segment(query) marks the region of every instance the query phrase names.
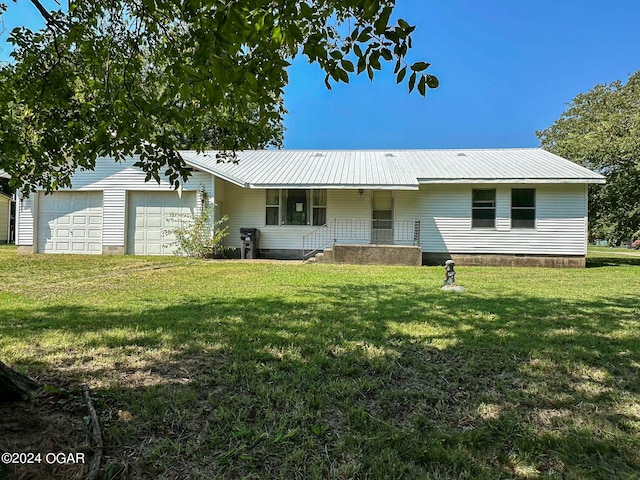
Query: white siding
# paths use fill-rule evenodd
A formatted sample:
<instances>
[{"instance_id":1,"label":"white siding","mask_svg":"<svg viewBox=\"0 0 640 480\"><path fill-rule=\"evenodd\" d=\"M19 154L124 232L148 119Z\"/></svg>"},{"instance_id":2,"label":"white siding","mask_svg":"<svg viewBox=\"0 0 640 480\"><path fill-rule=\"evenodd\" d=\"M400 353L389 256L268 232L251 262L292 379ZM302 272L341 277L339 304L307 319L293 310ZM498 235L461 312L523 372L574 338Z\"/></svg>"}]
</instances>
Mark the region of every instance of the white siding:
<instances>
[{"instance_id":1,"label":"white siding","mask_svg":"<svg viewBox=\"0 0 640 480\"><path fill-rule=\"evenodd\" d=\"M587 207L585 185L526 185L536 189L536 229L510 229L510 218L511 188L522 188L522 185L467 185L435 185L421 187L416 215L422 220L421 241L423 251L428 252L553 255L586 255L586 243ZM497 192L496 199L496 229L471 229L471 188L495 188ZM412 192L397 192L396 198L408 196Z\"/></svg>"},{"instance_id":2,"label":"white siding","mask_svg":"<svg viewBox=\"0 0 640 480\"><path fill-rule=\"evenodd\" d=\"M103 246L124 246L125 242L126 194L126 190L122 189L104 190L103 195Z\"/></svg>"},{"instance_id":3,"label":"white siding","mask_svg":"<svg viewBox=\"0 0 640 480\"><path fill-rule=\"evenodd\" d=\"M259 244L261 249L277 249L302 250L302 237L316 230L319 226L269 225L265 225L266 215L266 189L245 189L226 182L224 189L226 193L223 200L225 211L229 217L229 235L225 241L225 245L240 248L241 244L239 230L244 227L260 229L260 237ZM371 192L365 190L361 202L358 190L329 190L327 198L327 221L334 219L360 219L371 220ZM215 200L220 203L220 195Z\"/></svg>"},{"instance_id":4,"label":"white siding","mask_svg":"<svg viewBox=\"0 0 640 480\"><path fill-rule=\"evenodd\" d=\"M214 220L216 221L223 217L227 212L226 202L226 198L227 182L216 177L212 177L213 193L214 198L210 199L213 203L215 207L215 216ZM222 225L223 228L226 225Z\"/></svg>"},{"instance_id":5,"label":"white siding","mask_svg":"<svg viewBox=\"0 0 640 480\"><path fill-rule=\"evenodd\" d=\"M226 189L225 205L228 216L229 234L225 241L226 246L241 247L240 228L256 228L260 229L259 248L264 249L281 249L302 250L302 237L318 228L313 226L279 225L265 225L266 217L266 191L262 189L244 189L232 184L228 183Z\"/></svg>"},{"instance_id":6,"label":"white siding","mask_svg":"<svg viewBox=\"0 0 640 480\"><path fill-rule=\"evenodd\" d=\"M138 168L133 166L134 160L118 163L111 159L103 158L97 160L95 171L78 171L72 177L72 189L63 189L59 191L103 191L104 195L103 202L104 207L103 222L103 246L125 246L126 218L126 192L130 190L141 191L159 191L170 192L173 187L163 179L159 185L154 179L145 183L145 174ZM17 225L16 244L21 245L33 245L34 237L35 219L37 215L33 200L36 194L32 193L30 197L17 204ZM183 187L183 191L198 191L203 187L212 197L212 176L207 173L195 171Z\"/></svg>"},{"instance_id":7,"label":"white siding","mask_svg":"<svg viewBox=\"0 0 640 480\"><path fill-rule=\"evenodd\" d=\"M147 190L166 191L172 188L171 184L162 177L160 185L153 179L145 183L145 173L138 168L133 166L134 159L119 164L112 159L101 158L96 161L96 168L92 171L77 171L72 178L72 190L109 190L113 189L128 190ZM202 184L207 190L211 182L211 174L199 172L194 172L184 186L184 190L197 190Z\"/></svg>"},{"instance_id":8,"label":"white siding","mask_svg":"<svg viewBox=\"0 0 640 480\"><path fill-rule=\"evenodd\" d=\"M358 190L329 190L327 198L327 221L335 219L352 219L371 220L371 190L364 190L361 198Z\"/></svg>"},{"instance_id":9,"label":"white siding","mask_svg":"<svg viewBox=\"0 0 640 480\"><path fill-rule=\"evenodd\" d=\"M16 245L27 246L33 245L34 239L35 198L37 194L33 193L28 197L18 201L16 207L16 224L17 228L16 237Z\"/></svg>"},{"instance_id":10,"label":"white siding","mask_svg":"<svg viewBox=\"0 0 640 480\"><path fill-rule=\"evenodd\" d=\"M522 188L522 185L503 185L480 184L476 185L440 185L424 186L418 191L394 191L394 219L401 221L421 220L421 245L424 252L553 255L584 255L586 251L586 185L526 185L536 189L536 229L511 229L511 188ZM265 189L243 189L231 184L226 184L225 207L230 218L227 245L240 246L239 231L241 227L259 228L261 232L260 247L266 249L301 249L302 237L318 228L310 226L265 226ZM371 220L371 190L365 190L363 201L358 201L358 190L328 190L327 218ZM496 229L471 229L471 193L473 188L496 188Z\"/></svg>"}]
</instances>

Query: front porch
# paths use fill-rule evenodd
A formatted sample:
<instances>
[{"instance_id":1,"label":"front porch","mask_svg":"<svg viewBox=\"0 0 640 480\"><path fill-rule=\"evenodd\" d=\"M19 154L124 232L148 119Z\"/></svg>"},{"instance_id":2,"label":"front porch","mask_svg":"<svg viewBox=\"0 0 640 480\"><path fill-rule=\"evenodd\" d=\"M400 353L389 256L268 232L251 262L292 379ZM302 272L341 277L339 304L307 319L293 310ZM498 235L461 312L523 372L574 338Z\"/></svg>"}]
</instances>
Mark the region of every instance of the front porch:
<instances>
[{"instance_id":1,"label":"front porch","mask_svg":"<svg viewBox=\"0 0 640 480\"><path fill-rule=\"evenodd\" d=\"M311 233L303 237L302 257L305 262L309 260L327 263L374 264L381 265L422 265L422 253L420 245L420 221L367 220L345 219L334 219Z\"/></svg>"},{"instance_id":2,"label":"front porch","mask_svg":"<svg viewBox=\"0 0 640 480\"><path fill-rule=\"evenodd\" d=\"M335 263L361 265L382 265L405 266L422 266L422 252L420 246L386 245L346 245L338 244L317 254L306 261L313 263Z\"/></svg>"}]
</instances>

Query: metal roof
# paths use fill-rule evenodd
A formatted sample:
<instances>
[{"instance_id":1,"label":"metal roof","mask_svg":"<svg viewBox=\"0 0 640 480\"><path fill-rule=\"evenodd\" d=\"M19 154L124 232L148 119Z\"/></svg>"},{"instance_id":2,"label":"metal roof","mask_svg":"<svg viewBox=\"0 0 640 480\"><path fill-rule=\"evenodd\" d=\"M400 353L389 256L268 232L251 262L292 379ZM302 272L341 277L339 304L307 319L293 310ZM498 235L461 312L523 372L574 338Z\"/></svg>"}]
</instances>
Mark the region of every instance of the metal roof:
<instances>
[{"instance_id":1,"label":"metal roof","mask_svg":"<svg viewBox=\"0 0 640 480\"><path fill-rule=\"evenodd\" d=\"M210 172L239 185L250 188L308 188L320 186L324 188L373 188L418 189L419 185L415 173L408 162L384 151L297 151L277 150L237 151L238 163L217 163L214 151L201 154L191 151L181 153L186 162L190 165Z\"/></svg>"},{"instance_id":2,"label":"metal roof","mask_svg":"<svg viewBox=\"0 0 640 480\"><path fill-rule=\"evenodd\" d=\"M415 166L419 183L476 183L480 182L501 183L605 183L605 177L595 173L575 163L539 148L521 149L487 149L465 150L427 150L410 152L411 163Z\"/></svg>"},{"instance_id":3,"label":"metal roof","mask_svg":"<svg viewBox=\"0 0 640 480\"><path fill-rule=\"evenodd\" d=\"M572 162L539 148L517 149L379 150L262 150L237 152L238 163L218 163L215 151L200 153L193 151L180 151L188 165L208 172L246 188L364 188L416 190L420 184L433 183L605 183L604 177Z\"/></svg>"}]
</instances>

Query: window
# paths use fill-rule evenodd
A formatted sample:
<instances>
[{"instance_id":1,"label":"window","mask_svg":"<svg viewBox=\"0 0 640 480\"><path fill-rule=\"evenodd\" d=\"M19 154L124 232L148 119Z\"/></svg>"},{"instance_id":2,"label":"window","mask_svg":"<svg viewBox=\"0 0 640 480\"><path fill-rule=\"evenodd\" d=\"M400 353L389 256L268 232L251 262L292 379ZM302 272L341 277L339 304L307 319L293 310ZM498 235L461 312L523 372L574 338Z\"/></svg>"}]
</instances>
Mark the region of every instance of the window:
<instances>
[{"instance_id":1,"label":"window","mask_svg":"<svg viewBox=\"0 0 640 480\"><path fill-rule=\"evenodd\" d=\"M265 225L316 225L321 226L326 224L327 218L327 190L291 189L266 189L266 214Z\"/></svg>"},{"instance_id":2,"label":"window","mask_svg":"<svg viewBox=\"0 0 640 480\"><path fill-rule=\"evenodd\" d=\"M321 226L327 224L327 190L313 190L312 196L313 204L313 213L312 218L314 226Z\"/></svg>"},{"instance_id":3,"label":"window","mask_svg":"<svg viewBox=\"0 0 640 480\"><path fill-rule=\"evenodd\" d=\"M393 212L393 195L392 191L386 190L374 190L372 193L372 219L374 228L383 228L388 229L392 228Z\"/></svg>"},{"instance_id":4,"label":"window","mask_svg":"<svg viewBox=\"0 0 640 480\"><path fill-rule=\"evenodd\" d=\"M289 225L308 225L308 190L304 189L290 189L288 190L283 190L284 204L284 224Z\"/></svg>"},{"instance_id":5,"label":"window","mask_svg":"<svg viewBox=\"0 0 640 480\"><path fill-rule=\"evenodd\" d=\"M372 193L372 209L371 242L378 244L393 244L393 192L389 190L374 190Z\"/></svg>"},{"instance_id":6,"label":"window","mask_svg":"<svg viewBox=\"0 0 640 480\"><path fill-rule=\"evenodd\" d=\"M535 229L535 219L536 215L535 210L535 189L512 189L511 204L511 227L514 228Z\"/></svg>"},{"instance_id":7,"label":"window","mask_svg":"<svg viewBox=\"0 0 640 480\"><path fill-rule=\"evenodd\" d=\"M280 191L277 189L268 189L266 192L266 216L265 225L279 225L280 197Z\"/></svg>"},{"instance_id":8,"label":"window","mask_svg":"<svg viewBox=\"0 0 640 480\"><path fill-rule=\"evenodd\" d=\"M473 189L472 194L472 228L495 228L496 208L496 189Z\"/></svg>"}]
</instances>

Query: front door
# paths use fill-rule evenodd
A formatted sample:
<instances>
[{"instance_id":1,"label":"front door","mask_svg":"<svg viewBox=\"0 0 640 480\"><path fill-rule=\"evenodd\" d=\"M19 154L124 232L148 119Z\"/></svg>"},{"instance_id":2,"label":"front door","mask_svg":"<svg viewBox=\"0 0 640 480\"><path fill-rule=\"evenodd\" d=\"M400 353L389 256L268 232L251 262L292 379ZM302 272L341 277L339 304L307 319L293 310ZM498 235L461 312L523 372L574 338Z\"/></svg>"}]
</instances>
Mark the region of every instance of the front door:
<instances>
[{"instance_id":1,"label":"front door","mask_svg":"<svg viewBox=\"0 0 640 480\"><path fill-rule=\"evenodd\" d=\"M372 217L371 244L393 244L393 195L392 191L380 190L374 190L372 197Z\"/></svg>"}]
</instances>

